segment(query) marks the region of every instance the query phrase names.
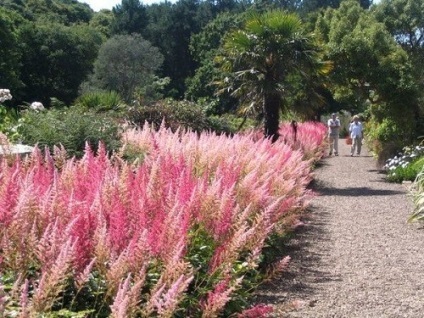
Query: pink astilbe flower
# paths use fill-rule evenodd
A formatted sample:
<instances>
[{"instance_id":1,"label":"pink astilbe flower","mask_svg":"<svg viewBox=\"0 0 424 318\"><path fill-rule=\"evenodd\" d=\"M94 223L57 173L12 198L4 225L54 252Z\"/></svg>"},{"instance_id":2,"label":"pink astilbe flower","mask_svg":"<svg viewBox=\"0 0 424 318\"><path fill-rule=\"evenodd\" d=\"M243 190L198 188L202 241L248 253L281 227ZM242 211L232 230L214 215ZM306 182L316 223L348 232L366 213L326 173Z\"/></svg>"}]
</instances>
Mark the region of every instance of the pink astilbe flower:
<instances>
[{"instance_id":1,"label":"pink astilbe flower","mask_svg":"<svg viewBox=\"0 0 424 318\"><path fill-rule=\"evenodd\" d=\"M240 285L242 281L243 277L236 279L236 281L231 283L228 278L223 280L216 285L213 291L209 292L205 301L201 304L202 308L202 318L208 318L217 317L231 298L231 293L237 289Z\"/></svg>"},{"instance_id":2,"label":"pink astilbe flower","mask_svg":"<svg viewBox=\"0 0 424 318\"><path fill-rule=\"evenodd\" d=\"M128 258L129 253L127 248L115 259L109 260L110 266L106 274L106 280L108 288L108 293L114 294L118 287L122 279L124 279L129 271L129 266L130 266Z\"/></svg>"},{"instance_id":3,"label":"pink astilbe flower","mask_svg":"<svg viewBox=\"0 0 424 318\"><path fill-rule=\"evenodd\" d=\"M18 160L9 165L0 160L0 275L3 271L26 272L31 268L39 279L37 284L29 283L35 294L28 294L28 308L34 312L49 311L52 301L59 301L60 292L69 281L74 281L77 288L82 288L93 271L106 284L105 303L117 295L113 309L115 315L133 315L133 307L141 306L140 311L165 316L177 309L180 299L187 296L189 283L198 286L202 282L192 282L193 268L186 257L199 228L204 230L212 249L204 261L210 272L225 276L229 282L211 292L209 302L205 298L202 303L210 309L210 316L218 312L229 298L239 274L232 271L234 264L243 259L249 269L257 266L266 240L272 232L283 231L291 227L307 205L312 194L306 188L311 179L311 164L315 159L307 159L301 149L310 149L314 155L319 147L319 134L312 129L307 133L301 132L303 124L299 126L299 141L303 147L296 148L283 142L270 143L262 138L255 140L253 135L218 136L212 133L201 134L185 131L173 132L162 127L157 132L146 125L142 130L134 130L124 133L127 145L143 152L139 163L126 164L123 160L109 159L103 144L96 155L87 145L85 156L81 159L66 160L62 155L44 155L36 148L31 156L23 161ZM149 280L152 272L159 277L157 282ZM73 275L71 280L64 279Z\"/></svg>"},{"instance_id":4,"label":"pink astilbe flower","mask_svg":"<svg viewBox=\"0 0 424 318\"><path fill-rule=\"evenodd\" d=\"M165 317L172 313L171 308L177 308L175 307L183 297L183 293L193 278L193 269L190 264L182 259L180 251L176 251L174 256L168 258L164 268L158 281L150 292L150 298L145 307L144 315L148 316L155 312L163 311L163 313L168 313Z\"/></svg>"},{"instance_id":5,"label":"pink astilbe flower","mask_svg":"<svg viewBox=\"0 0 424 318\"><path fill-rule=\"evenodd\" d=\"M58 298L65 286L66 280L71 273L71 265L73 261L75 246L76 245L69 240L62 246L60 253L52 267L47 269L41 273L41 275L38 286L34 291L34 294L32 300L32 310L38 313L42 313L50 310L54 303Z\"/></svg>"},{"instance_id":6,"label":"pink astilbe flower","mask_svg":"<svg viewBox=\"0 0 424 318\"><path fill-rule=\"evenodd\" d=\"M54 263L55 263L60 252L63 247L63 242L62 237L60 234L61 231L58 227L58 221L48 224L48 225L38 243L35 250L35 253L41 265L41 270L46 271L51 268Z\"/></svg>"},{"instance_id":7,"label":"pink astilbe flower","mask_svg":"<svg viewBox=\"0 0 424 318\"><path fill-rule=\"evenodd\" d=\"M252 308L245 310L241 313L237 315L237 318L264 318L269 317L270 314L274 311L272 306L262 304L258 304Z\"/></svg>"},{"instance_id":8,"label":"pink astilbe flower","mask_svg":"<svg viewBox=\"0 0 424 318\"><path fill-rule=\"evenodd\" d=\"M218 270L226 274L229 274L234 263L238 258L241 252L245 250L250 238L254 235L254 231L246 226L243 226L236 230L232 237L230 238L219 247L216 250L210 262L209 267L209 272L213 273Z\"/></svg>"},{"instance_id":9,"label":"pink astilbe flower","mask_svg":"<svg viewBox=\"0 0 424 318\"><path fill-rule=\"evenodd\" d=\"M83 271L78 274L75 279L75 284L78 290L81 290L84 286L89 280L92 269L96 262L96 258L93 258L89 264L85 267Z\"/></svg>"},{"instance_id":10,"label":"pink astilbe flower","mask_svg":"<svg viewBox=\"0 0 424 318\"><path fill-rule=\"evenodd\" d=\"M301 149L304 155L304 159L313 159L314 162L322 158L326 144L325 138L327 131L325 124L318 122L306 122L302 123L298 123L297 128L297 138L294 142L294 133L290 123L283 123L280 127L279 133L284 137L285 141L292 145L296 149Z\"/></svg>"},{"instance_id":11,"label":"pink astilbe flower","mask_svg":"<svg viewBox=\"0 0 424 318\"><path fill-rule=\"evenodd\" d=\"M19 162L15 162L11 168L7 163L6 160L0 160L0 224L0 233L7 228L11 221L13 217L13 210L16 205L17 199L20 193L20 182L21 178L20 171L20 166Z\"/></svg>"},{"instance_id":12,"label":"pink astilbe flower","mask_svg":"<svg viewBox=\"0 0 424 318\"><path fill-rule=\"evenodd\" d=\"M128 316L128 310L129 300L127 296L126 298L126 294L129 289L130 285L131 276L129 273L128 275L124 282L119 284L118 291L113 303L111 306L111 317L116 318L127 318Z\"/></svg>"},{"instance_id":13,"label":"pink astilbe flower","mask_svg":"<svg viewBox=\"0 0 424 318\"><path fill-rule=\"evenodd\" d=\"M151 301L160 317L172 317L177 307L183 296L184 291L187 289L194 276L181 275L166 291L165 285L160 288L156 294L152 295Z\"/></svg>"},{"instance_id":14,"label":"pink astilbe flower","mask_svg":"<svg viewBox=\"0 0 424 318\"><path fill-rule=\"evenodd\" d=\"M20 303L19 301L20 309L20 318L28 318L30 317L29 308L29 295L28 297L29 289L29 282L27 278L21 288Z\"/></svg>"},{"instance_id":15,"label":"pink astilbe flower","mask_svg":"<svg viewBox=\"0 0 424 318\"><path fill-rule=\"evenodd\" d=\"M110 243L108 242L107 227L103 224L102 226L98 226L93 236L93 252L94 256L97 260L96 268L100 273L102 275L106 275L108 269L108 265L112 253L111 252Z\"/></svg>"},{"instance_id":16,"label":"pink astilbe flower","mask_svg":"<svg viewBox=\"0 0 424 318\"><path fill-rule=\"evenodd\" d=\"M265 276L265 279L269 281L276 278L279 275L286 270L289 265L291 258L290 256L285 256L285 257L275 263L270 266L269 267Z\"/></svg>"}]
</instances>

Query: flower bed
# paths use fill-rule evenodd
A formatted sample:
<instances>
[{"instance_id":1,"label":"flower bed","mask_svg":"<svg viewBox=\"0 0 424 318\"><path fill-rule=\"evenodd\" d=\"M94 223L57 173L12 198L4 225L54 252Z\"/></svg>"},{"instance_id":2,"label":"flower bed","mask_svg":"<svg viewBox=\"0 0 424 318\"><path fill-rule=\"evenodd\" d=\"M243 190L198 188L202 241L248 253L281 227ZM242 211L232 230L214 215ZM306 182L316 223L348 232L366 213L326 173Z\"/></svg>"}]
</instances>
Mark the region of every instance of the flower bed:
<instances>
[{"instance_id":1,"label":"flower bed","mask_svg":"<svg viewBox=\"0 0 424 318\"><path fill-rule=\"evenodd\" d=\"M173 133L161 128L157 133L147 127L126 132L124 153L131 152L133 161L129 164L118 156L108 157L102 147L96 156L88 148L82 160L64 160L59 150L54 156L43 156L37 148L29 159L11 162L1 161L0 186L0 305L0 316L32 316L55 312L59 316L84 317L88 316L105 317L202 317L227 316L245 310L256 317L265 316L272 308L266 307L244 308L243 298L248 295L247 290L264 278L259 270L265 244L272 233L283 234L296 220L307 204L311 194L306 188L310 180L310 160L303 160L304 154L284 143L271 144L268 140L254 141L251 137L237 135L231 138L211 134ZM269 273L286 265L288 257L269 266Z\"/></svg>"}]
</instances>

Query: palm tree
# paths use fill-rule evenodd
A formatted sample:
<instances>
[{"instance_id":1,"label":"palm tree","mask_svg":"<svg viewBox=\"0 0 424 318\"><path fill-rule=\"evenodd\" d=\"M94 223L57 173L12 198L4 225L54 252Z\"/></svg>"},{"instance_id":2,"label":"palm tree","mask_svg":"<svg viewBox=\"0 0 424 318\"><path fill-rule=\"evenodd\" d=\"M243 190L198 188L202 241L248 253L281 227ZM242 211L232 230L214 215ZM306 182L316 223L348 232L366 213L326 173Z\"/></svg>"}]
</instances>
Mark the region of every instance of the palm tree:
<instances>
[{"instance_id":1,"label":"palm tree","mask_svg":"<svg viewBox=\"0 0 424 318\"><path fill-rule=\"evenodd\" d=\"M320 60L320 49L312 40L312 36L304 33L301 21L297 15L277 10L261 13L252 13L248 18L243 28L230 32L225 36L221 50L221 54L216 57L216 61L227 76L218 82L219 89L216 93L230 92L232 96L237 97L240 103L240 108L244 115L259 114L264 118L264 134L274 142L278 139L280 110L284 109L285 98L290 87L290 81L295 79L321 76L331 69L331 64Z\"/></svg>"}]
</instances>

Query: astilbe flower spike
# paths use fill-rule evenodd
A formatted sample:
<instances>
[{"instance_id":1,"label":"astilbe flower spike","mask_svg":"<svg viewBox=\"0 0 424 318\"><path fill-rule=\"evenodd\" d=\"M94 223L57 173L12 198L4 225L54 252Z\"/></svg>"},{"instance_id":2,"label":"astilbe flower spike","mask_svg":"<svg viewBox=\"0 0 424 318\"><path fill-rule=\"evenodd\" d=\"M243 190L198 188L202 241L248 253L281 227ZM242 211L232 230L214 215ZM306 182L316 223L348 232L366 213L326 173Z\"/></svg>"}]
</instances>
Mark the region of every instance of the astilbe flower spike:
<instances>
[{"instance_id":1,"label":"astilbe flower spike","mask_svg":"<svg viewBox=\"0 0 424 318\"><path fill-rule=\"evenodd\" d=\"M152 300L157 312L160 317L172 317L177 307L183 296L183 292L187 289L194 276L181 275L169 288L166 292L164 288L159 289L160 293L153 295Z\"/></svg>"},{"instance_id":2,"label":"astilbe flower spike","mask_svg":"<svg viewBox=\"0 0 424 318\"><path fill-rule=\"evenodd\" d=\"M29 303L30 303L28 295L29 289L29 281L27 278L21 288L21 292L20 301L19 306L20 304L20 318L28 318L30 317L29 312Z\"/></svg>"},{"instance_id":3,"label":"astilbe flower spike","mask_svg":"<svg viewBox=\"0 0 424 318\"><path fill-rule=\"evenodd\" d=\"M269 317L269 316L274 310L272 306L262 304L258 304L258 305L246 310L237 315L237 318L264 318Z\"/></svg>"},{"instance_id":4,"label":"astilbe flower spike","mask_svg":"<svg viewBox=\"0 0 424 318\"><path fill-rule=\"evenodd\" d=\"M221 281L215 286L214 290L208 293L206 300L202 305L202 318L213 318L218 316L220 312L224 309L225 304L230 300L231 293L233 293L240 285L244 277L241 277L236 280L237 281L231 282L228 278Z\"/></svg>"},{"instance_id":5,"label":"astilbe flower spike","mask_svg":"<svg viewBox=\"0 0 424 318\"><path fill-rule=\"evenodd\" d=\"M116 318L127 318L128 316L128 310L129 300L126 294L128 291L130 287L131 274L128 274L128 275L124 282L119 284L118 291L113 303L111 306L111 317Z\"/></svg>"},{"instance_id":6,"label":"astilbe flower spike","mask_svg":"<svg viewBox=\"0 0 424 318\"><path fill-rule=\"evenodd\" d=\"M33 310L38 313L46 312L50 310L64 288L67 277L69 277L76 244L69 239L62 247L61 251L52 267L42 272L38 285L34 292L31 305Z\"/></svg>"}]
</instances>

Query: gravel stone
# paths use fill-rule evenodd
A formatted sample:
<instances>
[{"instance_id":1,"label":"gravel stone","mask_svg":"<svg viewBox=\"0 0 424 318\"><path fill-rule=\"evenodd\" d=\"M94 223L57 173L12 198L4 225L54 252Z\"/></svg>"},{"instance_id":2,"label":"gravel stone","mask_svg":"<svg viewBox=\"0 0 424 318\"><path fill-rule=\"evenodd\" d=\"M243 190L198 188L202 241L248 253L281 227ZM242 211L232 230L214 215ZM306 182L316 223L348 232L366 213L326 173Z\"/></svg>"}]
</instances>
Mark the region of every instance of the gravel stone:
<instances>
[{"instance_id":1,"label":"gravel stone","mask_svg":"<svg viewBox=\"0 0 424 318\"><path fill-rule=\"evenodd\" d=\"M278 279L259 289L255 302L273 305L275 309L274 317L303 318L311 317L316 318L424 318L424 227L418 223L406 223L413 208L412 199L408 194L408 184L395 184L386 182L384 173L378 169L375 159L364 149L361 156L350 157L350 148L342 138L339 142L340 157L325 157L316 169L313 187L318 194L312 201L311 206L305 217L306 225L297 231L295 238L289 243L287 253L293 258L288 268Z\"/></svg>"}]
</instances>

